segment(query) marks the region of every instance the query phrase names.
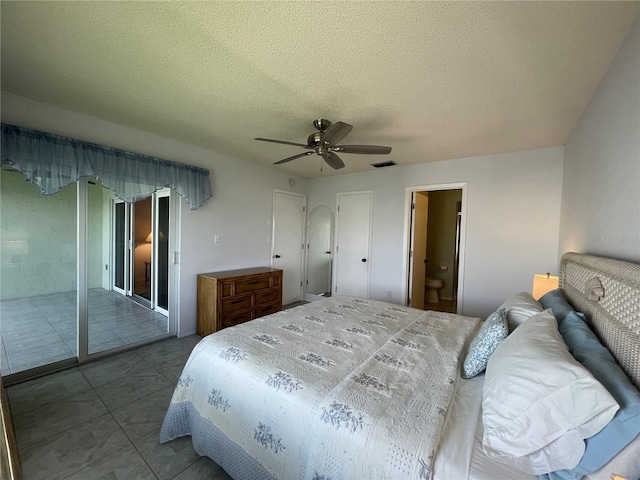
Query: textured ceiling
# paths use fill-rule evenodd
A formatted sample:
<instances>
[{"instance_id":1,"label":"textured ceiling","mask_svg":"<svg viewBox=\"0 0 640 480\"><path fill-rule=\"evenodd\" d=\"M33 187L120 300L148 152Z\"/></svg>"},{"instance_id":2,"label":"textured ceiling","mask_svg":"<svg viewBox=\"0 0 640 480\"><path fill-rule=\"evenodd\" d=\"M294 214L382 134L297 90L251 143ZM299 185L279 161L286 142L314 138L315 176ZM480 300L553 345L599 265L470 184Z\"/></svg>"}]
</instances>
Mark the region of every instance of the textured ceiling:
<instances>
[{"instance_id":1,"label":"textured ceiling","mask_svg":"<svg viewBox=\"0 0 640 480\"><path fill-rule=\"evenodd\" d=\"M391 159L401 165L545 147L564 144L640 9L640 2L269 2L1 2L2 90L271 167L274 161L303 152L300 148L253 141L258 136L303 143L314 130L312 119L323 118L350 123L355 127L342 144L372 144L393 146L390 156L341 155L347 166L337 172L325 165L321 173L319 156L308 156L274 168L307 177L371 170L370 163Z\"/></svg>"}]
</instances>

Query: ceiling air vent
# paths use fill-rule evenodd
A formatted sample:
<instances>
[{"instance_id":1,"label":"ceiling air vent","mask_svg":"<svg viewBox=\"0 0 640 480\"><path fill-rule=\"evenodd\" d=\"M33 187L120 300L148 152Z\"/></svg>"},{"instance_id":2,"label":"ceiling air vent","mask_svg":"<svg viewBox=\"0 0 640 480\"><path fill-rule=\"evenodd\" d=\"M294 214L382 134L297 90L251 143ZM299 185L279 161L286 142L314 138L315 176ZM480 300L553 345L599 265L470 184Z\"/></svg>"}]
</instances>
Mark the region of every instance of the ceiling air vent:
<instances>
[{"instance_id":1,"label":"ceiling air vent","mask_svg":"<svg viewBox=\"0 0 640 480\"><path fill-rule=\"evenodd\" d=\"M376 168L381 168L388 167L392 166L397 165L396 162L392 161L384 161L386 162L381 162L372 164L370 165Z\"/></svg>"}]
</instances>

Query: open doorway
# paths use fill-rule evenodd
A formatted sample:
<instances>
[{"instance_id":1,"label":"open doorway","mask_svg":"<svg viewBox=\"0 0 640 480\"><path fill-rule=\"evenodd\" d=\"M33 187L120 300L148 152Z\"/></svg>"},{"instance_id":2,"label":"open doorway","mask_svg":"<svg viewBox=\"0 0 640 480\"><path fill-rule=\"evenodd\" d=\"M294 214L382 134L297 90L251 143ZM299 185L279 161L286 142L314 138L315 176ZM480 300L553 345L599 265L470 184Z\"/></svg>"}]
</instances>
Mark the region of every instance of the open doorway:
<instances>
[{"instance_id":1,"label":"open doorway","mask_svg":"<svg viewBox=\"0 0 640 480\"><path fill-rule=\"evenodd\" d=\"M407 264L406 299L407 305L415 308L455 313L461 313L464 233L463 211L465 192L465 184L412 187L407 191L407 204L406 256Z\"/></svg>"}]
</instances>

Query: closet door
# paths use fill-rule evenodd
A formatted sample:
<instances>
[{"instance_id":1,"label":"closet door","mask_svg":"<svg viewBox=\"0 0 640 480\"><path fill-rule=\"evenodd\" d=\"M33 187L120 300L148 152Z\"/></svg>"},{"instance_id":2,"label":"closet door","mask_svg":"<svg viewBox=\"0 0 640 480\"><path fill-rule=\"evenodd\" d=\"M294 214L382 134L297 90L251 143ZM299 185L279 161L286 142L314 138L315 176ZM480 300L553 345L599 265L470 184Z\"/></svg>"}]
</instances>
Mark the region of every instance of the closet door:
<instances>
[{"instance_id":1,"label":"closet door","mask_svg":"<svg viewBox=\"0 0 640 480\"><path fill-rule=\"evenodd\" d=\"M274 200L273 233L272 256L272 267L283 270L282 304L287 305L303 299L303 272L304 248L305 244L304 235L306 196L288 192L274 191Z\"/></svg>"},{"instance_id":2,"label":"closet door","mask_svg":"<svg viewBox=\"0 0 640 480\"><path fill-rule=\"evenodd\" d=\"M336 280L334 290L337 295L350 295L368 298L370 285L372 205L372 191L337 194L336 248Z\"/></svg>"}]
</instances>

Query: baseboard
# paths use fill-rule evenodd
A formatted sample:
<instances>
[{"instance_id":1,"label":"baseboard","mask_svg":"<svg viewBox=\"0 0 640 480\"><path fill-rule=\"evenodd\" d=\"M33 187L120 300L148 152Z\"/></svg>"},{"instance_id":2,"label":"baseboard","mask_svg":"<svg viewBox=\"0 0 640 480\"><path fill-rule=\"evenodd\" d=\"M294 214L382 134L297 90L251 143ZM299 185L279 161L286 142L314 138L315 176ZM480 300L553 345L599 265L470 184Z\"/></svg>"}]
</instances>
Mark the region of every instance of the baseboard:
<instances>
[{"instance_id":1,"label":"baseboard","mask_svg":"<svg viewBox=\"0 0 640 480\"><path fill-rule=\"evenodd\" d=\"M181 333L178 335L176 336L179 338L183 338L189 336L194 335L197 333L196 330L192 330L192 331Z\"/></svg>"}]
</instances>

